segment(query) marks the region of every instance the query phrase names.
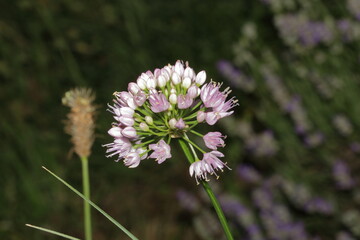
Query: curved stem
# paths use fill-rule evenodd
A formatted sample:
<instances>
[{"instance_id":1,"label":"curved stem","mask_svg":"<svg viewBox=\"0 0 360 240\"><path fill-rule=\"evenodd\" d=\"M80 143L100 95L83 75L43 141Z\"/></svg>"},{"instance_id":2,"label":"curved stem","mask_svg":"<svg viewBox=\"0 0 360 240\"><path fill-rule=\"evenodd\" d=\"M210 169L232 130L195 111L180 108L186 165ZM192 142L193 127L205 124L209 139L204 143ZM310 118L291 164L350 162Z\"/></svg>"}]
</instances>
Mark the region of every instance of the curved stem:
<instances>
[{"instance_id":1,"label":"curved stem","mask_svg":"<svg viewBox=\"0 0 360 240\"><path fill-rule=\"evenodd\" d=\"M88 165L88 161L87 157L81 157L82 167L83 188L83 192L84 196L88 199L90 199L90 185L89 176ZM91 207L89 203L85 201L84 202L84 219L85 239L87 240L91 240L92 238L91 216Z\"/></svg>"},{"instance_id":2,"label":"curved stem","mask_svg":"<svg viewBox=\"0 0 360 240\"><path fill-rule=\"evenodd\" d=\"M226 219L219 203L209 184L205 181L202 180L201 183L204 189L207 193L216 212L218 216L220 222L223 228L225 234L228 240L233 240L233 237L231 233ZM191 153L186 141L183 141L186 139L179 139L179 143L186 157L190 164L191 164L195 161L194 157Z\"/></svg>"}]
</instances>

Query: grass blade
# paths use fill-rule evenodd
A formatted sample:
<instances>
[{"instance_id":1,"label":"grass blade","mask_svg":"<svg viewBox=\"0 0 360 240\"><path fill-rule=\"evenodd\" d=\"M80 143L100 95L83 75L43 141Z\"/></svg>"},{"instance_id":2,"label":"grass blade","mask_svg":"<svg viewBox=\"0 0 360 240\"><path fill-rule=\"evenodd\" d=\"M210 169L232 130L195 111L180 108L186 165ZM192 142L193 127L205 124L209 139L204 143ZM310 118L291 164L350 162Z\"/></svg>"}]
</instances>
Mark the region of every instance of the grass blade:
<instances>
[{"instance_id":1,"label":"grass blade","mask_svg":"<svg viewBox=\"0 0 360 240\"><path fill-rule=\"evenodd\" d=\"M67 239L74 240L81 240L78 238L76 238L59 232L52 230L37 226L29 224L26 224L26 226L40 230L46 232L62 237Z\"/></svg>"},{"instance_id":2,"label":"grass blade","mask_svg":"<svg viewBox=\"0 0 360 240\"><path fill-rule=\"evenodd\" d=\"M104 211L94 203L88 199L81 193L69 184L54 173L49 170L43 166L42 168L45 170L66 186L75 193L87 202L99 212L103 215L121 230L132 239L134 240L138 240L138 238L137 238L123 226L119 223L113 218Z\"/></svg>"}]
</instances>

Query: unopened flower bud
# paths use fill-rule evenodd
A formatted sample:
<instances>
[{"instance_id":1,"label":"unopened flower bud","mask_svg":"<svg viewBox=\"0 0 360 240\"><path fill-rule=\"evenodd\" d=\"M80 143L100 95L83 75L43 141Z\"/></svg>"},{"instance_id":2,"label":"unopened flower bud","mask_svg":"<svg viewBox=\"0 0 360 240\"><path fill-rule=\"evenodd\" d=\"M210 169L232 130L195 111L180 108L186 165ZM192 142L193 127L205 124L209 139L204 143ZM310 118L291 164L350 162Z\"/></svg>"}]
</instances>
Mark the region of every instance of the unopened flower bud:
<instances>
[{"instance_id":1,"label":"unopened flower bud","mask_svg":"<svg viewBox=\"0 0 360 240\"><path fill-rule=\"evenodd\" d=\"M195 73L194 71L191 67L187 67L184 72L184 77L189 77L187 78L193 79L195 77Z\"/></svg>"},{"instance_id":2,"label":"unopened flower bud","mask_svg":"<svg viewBox=\"0 0 360 240\"><path fill-rule=\"evenodd\" d=\"M182 76L184 72L184 67L181 61L179 59L175 64L174 69L176 73L180 76Z\"/></svg>"},{"instance_id":3,"label":"unopened flower bud","mask_svg":"<svg viewBox=\"0 0 360 240\"><path fill-rule=\"evenodd\" d=\"M123 130L119 127L112 127L108 132L108 134L116 138L118 138L122 137L121 131Z\"/></svg>"},{"instance_id":4,"label":"unopened flower bud","mask_svg":"<svg viewBox=\"0 0 360 240\"><path fill-rule=\"evenodd\" d=\"M153 118L150 116L145 116L145 120L147 124L152 125L153 123Z\"/></svg>"},{"instance_id":5,"label":"unopened flower bud","mask_svg":"<svg viewBox=\"0 0 360 240\"><path fill-rule=\"evenodd\" d=\"M137 80L137 85L138 85L140 89L145 90L146 88L146 83L144 79L140 76Z\"/></svg>"},{"instance_id":6,"label":"unopened flower bud","mask_svg":"<svg viewBox=\"0 0 360 240\"><path fill-rule=\"evenodd\" d=\"M206 113L203 111L199 111L197 114L197 121L199 122L203 122L204 121L206 117Z\"/></svg>"},{"instance_id":7,"label":"unopened flower bud","mask_svg":"<svg viewBox=\"0 0 360 240\"><path fill-rule=\"evenodd\" d=\"M134 111L132 108L128 107L121 107L119 110L120 115L122 116L129 117L133 117Z\"/></svg>"},{"instance_id":8,"label":"unopened flower bud","mask_svg":"<svg viewBox=\"0 0 360 240\"><path fill-rule=\"evenodd\" d=\"M169 124L170 128L174 129L175 127L176 129L175 125L177 124L177 120L174 118L173 118L169 120Z\"/></svg>"},{"instance_id":9,"label":"unopened flower bud","mask_svg":"<svg viewBox=\"0 0 360 240\"><path fill-rule=\"evenodd\" d=\"M142 129L144 131L148 131L149 130L149 126L144 122L141 122L139 125L140 129Z\"/></svg>"},{"instance_id":10,"label":"unopened flower bud","mask_svg":"<svg viewBox=\"0 0 360 240\"><path fill-rule=\"evenodd\" d=\"M133 126L135 121L134 120L134 119L130 117L126 117L122 116L119 118L119 122L125 125L126 126Z\"/></svg>"},{"instance_id":11,"label":"unopened flower bud","mask_svg":"<svg viewBox=\"0 0 360 240\"><path fill-rule=\"evenodd\" d=\"M129 107L133 109L136 109L137 106L136 105L133 97L129 97L131 98L128 98L126 102Z\"/></svg>"},{"instance_id":12,"label":"unopened flower bud","mask_svg":"<svg viewBox=\"0 0 360 240\"><path fill-rule=\"evenodd\" d=\"M136 131L133 127L125 127L121 132L124 137L131 138L135 138L137 136Z\"/></svg>"},{"instance_id":13,"label":"unopened flower bud","mask_svg":"<svg viewBox=\"0 0 360 240\"><path fill-rule=\"evenodd\" d=\"M173 84L176 85L180 83L181 81L181 79L178 73L174 72L172 75L171 79Z\"/></svg>"},{"instance_id":14,"label":"unopened flower bud","mask_svg":"<svg viewBox=\"0 0 360 240\"><path fill-rule=\"evenodd\" d=\"M134 82L130 82L128 85L128 91L132 93L133 95L137 94L138 90L139 92L140 90L139 86L135 83Z\"/></svg>"},{"instance_id":15,"label":"unopened flower bud","mask_svg":"<svg viewBox=\"0 0 360 240\"><path fill-rule=\"evenodd\" d=\"M171 95L170 93L169 100L171 104L176 104L177 102L177 95L172 93Z\"/></svg>"},{"instance_id":16,"label":"unopened flower bud","mask_svg":"<svg viewBox=\"0 0 360 240\"><path fill-rule=\"evenodd\" d=\"M182 82L182 86L183 88L188 89L190 87L191 83L191 79L189 77L185 77Z\"/></svg>"},{"instance_id":17,"label":"unopened flower bud","mask_svg":"<svg viewBox=\"0 0 360 240\"><path fill-rule=\"evenodd\" d=\"M204 83L206 80L206 73L203 69L203 71L200 71L196 76L196 83L199 85L205 84Z\"/></svg>"},{"instance_id":18,"label":"unopened flower bud","mask_svg":"<svg viewBox=\"0 0 360 240\"><path fill-rule=\"evenodd\" d=\"M164 88L162 87L166 86L167 81L163 75L160 75L157 79L157 83L160 88Z\"/></svg>"},{"instance_id":19,"label":"unopened flower bud","mask_svg":"<svg viewBox=\"0 0 360 240\"><path fill-rule=\"evenodd\" d=\"M146 83L146 85L148 89L152 89L156 88L156 82L154 78L149 78Z\"/></svg>"},{"instance_id":20,"label":"unopened flower bud","mask_svg":"<svg viewBox=\"0 0 360 240\"><path fill-rule=\"evenodd\" d=\"M189 97L194 99L195 98L198 96L198 89L199 89L196 85L192 85L188 90L187 93L189 96Z\"/></svg>"},{"instance_id":21,"label":"unopened flower bud","mask_svg":"<svg viewBox=\"0 0 360 240\"><path fill-rule=\"evenodd\" d=\"M176 89L172 88L170 91L171 94L176 94Z\"/></svg>"}]
</instances>

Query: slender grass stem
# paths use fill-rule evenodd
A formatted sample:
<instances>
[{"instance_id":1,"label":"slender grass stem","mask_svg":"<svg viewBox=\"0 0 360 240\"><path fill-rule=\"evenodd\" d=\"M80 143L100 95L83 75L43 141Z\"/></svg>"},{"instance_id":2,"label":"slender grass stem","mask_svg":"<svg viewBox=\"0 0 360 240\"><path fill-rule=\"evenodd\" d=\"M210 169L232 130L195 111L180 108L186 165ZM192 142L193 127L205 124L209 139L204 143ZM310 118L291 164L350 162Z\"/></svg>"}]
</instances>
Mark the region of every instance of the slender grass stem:
<instances>
[{"instance_id":1,"label":"slender grass stem","mask_svg":"<svg viewBox=\"0 0 360 240\"><path fill-rule=\"evenodd\" d=\"M108 214L94 203L77 190L61 178L51 171L44 167L41 167L45 170L63 184L80 197L87 202L94 208L104 216L121 230L128 236L133 240L138 240L138 238L136 237L123 226Z\"/></svg>"},{"instance_id":2,"label":"slender grass stem","mask_svg":"<svg viewBox=\"0 0 360 240\"><path fill-rule=\"evenodd\" d=\"M89 177L88 162L88 158L86 157L81 157L82 167L83 188L83 192L84 196L88 199L90 199L90 184ZM91 207L89 203L85 201L83 201L84 207L84 223L85 239L88 240L92 240L92 235L91 216Z\"/></svg>"},{"instance_id":3,"label":"slender grass stem","mask_svg":"<svg viewBox=\"0 0 360 240\"><path fill-rule=\"evenodd\" d=\"M205 181L202 180L201 183L204 189L207 193L216 212L218 216L220 222L223 228L225 234L228 240L233 240L233 236L232 235L226 219L219 203L209 184ZM190 164L194 162L195 161L194 157L191 153L191 152L184 138L178 140L181 147L187 159Z\"/></svg>"},{"instance_id":4,"label":"slender grass stem","mask_svg":"<svg viewBox=\"0 0 360 240\"><path fill-rule=\"evenodd\" d=\"M73 237L69 235L62 233L56 231L41 227L29 224L24 224L28 227L29 227L39 230L59 236L67 239L74 240L80 240L79 238Z\"/></svg>"}]
</instances>

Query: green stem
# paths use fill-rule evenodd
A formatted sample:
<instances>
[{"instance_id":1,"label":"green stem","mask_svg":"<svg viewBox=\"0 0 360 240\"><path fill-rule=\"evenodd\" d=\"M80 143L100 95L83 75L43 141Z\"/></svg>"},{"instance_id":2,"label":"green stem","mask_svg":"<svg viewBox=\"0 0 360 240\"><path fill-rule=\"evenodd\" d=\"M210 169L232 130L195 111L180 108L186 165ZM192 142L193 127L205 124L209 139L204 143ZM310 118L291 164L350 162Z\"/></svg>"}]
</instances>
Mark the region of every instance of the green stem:
<instances>
[{"instance_id":1,"label":"green stem","mask_svg":"<svg viewBox=\"0 0 360 240\"><path fill-rule=\"evenodd\" d=\"M207 153L206 152L194 143L186 137L182 138L197 149L202 153L205 154L203 153Z\"/></svg>"},{"instance_id":2,"label":"green stem","mask_svg":"<svg viewBox=\"0 0 360 240\"><path fill-rule=\"evenodd\" d=\"M233 240L233 238L231 233L226 219L220 205L215 196L211 188L207 182L202 180L201 182L204 189L207 193L215 210L217 214L224 231L225 234L228 240ZM179 143L186 157L190 164L194 162L195 161L194 157L191 153L186 141L183 139L179 139Z\"/></svg>"},{"instance_id":3,"label":"green stem","mask_svg":"<svg viewBox=\"0 0 360 240\"><path fill-rule=\"evenodd\" d=\"M207 193L215 210L217 214L224 231L226 236L228 240L233 240L232 234L231 233L226 219L219 203L209 184L205 181L201 181L201 183L203 187Z\"/></svg>"},{"instance_id":4,"label":"green stem","mask_svg":"<svg viewBox=\"0 0 360 240\"><path fill-rule=\"evenodd\" d=\"M90 199L90 185L89 176L88 165L88 161L87 157L81 157L82 167L83 188L83 192L84 196L88 199ZM91 216L91 207L89 203L85 201L84 202L84 221L85 239L87 240L91 240L92 238Z\"/></svg>"}]
</instances>

